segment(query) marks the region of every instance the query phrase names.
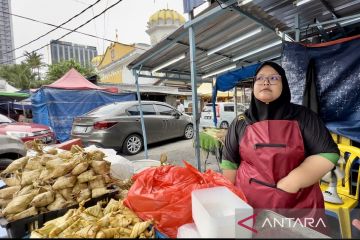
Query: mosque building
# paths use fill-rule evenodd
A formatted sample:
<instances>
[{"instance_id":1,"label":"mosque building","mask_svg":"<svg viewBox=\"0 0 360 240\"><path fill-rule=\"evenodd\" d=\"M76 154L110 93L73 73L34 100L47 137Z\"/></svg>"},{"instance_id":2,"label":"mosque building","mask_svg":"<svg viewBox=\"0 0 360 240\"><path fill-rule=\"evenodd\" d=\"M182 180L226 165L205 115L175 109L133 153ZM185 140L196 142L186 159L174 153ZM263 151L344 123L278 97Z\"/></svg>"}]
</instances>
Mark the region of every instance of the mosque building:
<instances>
[{"instance_id":1,"label":"mosque building","mask_svg":"<svg viewBox=\"0 0 360 240\"><path fill-rule=\"evenodd\" d=\"M97 56L91 60L94 67L95 67L100 78L98 83L111 84L135 84L135 78L132 73L127 67L127 65L146 51L152 47L147 44L141 43L136 43L129 45L121 43L115 42L110 44L103 55ZM148 21L146 33L149 35L151 44L153 46L159 42L168 35L177 29L185 23L185 18L176 11L168 9L162 9L151 15ZM158 79L143 78L139 77L139 84L154 84Z\"/></svg>"}]
</instances>

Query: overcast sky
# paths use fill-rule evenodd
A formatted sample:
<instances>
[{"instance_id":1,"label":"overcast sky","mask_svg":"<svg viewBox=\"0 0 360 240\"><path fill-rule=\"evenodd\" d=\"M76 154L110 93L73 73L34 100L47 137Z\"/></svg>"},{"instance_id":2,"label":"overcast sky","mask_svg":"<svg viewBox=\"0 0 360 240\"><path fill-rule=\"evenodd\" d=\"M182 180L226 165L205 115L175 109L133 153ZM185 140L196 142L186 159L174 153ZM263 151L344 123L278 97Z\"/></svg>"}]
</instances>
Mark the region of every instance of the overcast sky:
<instances>
[{"instance_id":1,"label":"overcast sky","mask_svg":"<svg viewBox=\"0 0 360 240\"><path fill-rule=\"evenodd\" d=\"M123 0L123 1L80 29L78 31L88 33L109 39L115 40L115 29L118 29L118 38L119 42L127 44L138 43L145 43L150 44L150 40L145 31L147 27L147 22L150 16L158 10L167 8L175 10L181 14L187 19L187 15L183 13L183 0ZM61 24L97 0L11 0L12 13L57 25ZM36 38L52 29L51 27L13 16L12 19L13 23L14 39L15 48L24 44ZM119 0L103 0L64 26L70 29L76 28L101 12L107 7L117 2ZM61 40L87 45L96 46L99 54L103 53L104 48L108 46L109 42L75 33L72 33ZM21 56L25 51L31 51L47 44L52 40L60 37L69 31L58 29L37 41L16 51L16 57ZM50 54L48 46L38 52L44 56L44 61L48 63L49 54ZM18 59L17 62L19 62L24 59Z\"/></svg>"}]
</instances>

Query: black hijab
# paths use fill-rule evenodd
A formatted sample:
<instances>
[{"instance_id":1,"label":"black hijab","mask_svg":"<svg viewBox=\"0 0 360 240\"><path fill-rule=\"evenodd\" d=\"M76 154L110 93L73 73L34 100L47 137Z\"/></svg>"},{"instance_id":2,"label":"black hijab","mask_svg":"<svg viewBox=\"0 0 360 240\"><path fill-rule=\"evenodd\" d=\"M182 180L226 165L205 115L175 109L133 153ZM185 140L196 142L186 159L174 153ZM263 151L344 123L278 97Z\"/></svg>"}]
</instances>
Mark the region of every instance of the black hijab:
<instances>
[{"instance_id":1,"label":"black hijab","mask_svg":"<svg viewBox=\"0 0 360 240\"><path fill-rule=\"evenodd\" d=\"M245 114L250 122L256 122L264 120L288 120L293 118L295 114L295 109L292 108L292 104L290 103L291 95L288 83L284 69L279 65L273 62L265 62L259 66L255 74L252 85L254 87L255 78L258 73L263 67L267 65L272 67L278 72L281 77L282 81L282 91L280 96L275 100L267 104L255 98L253 90L252 92L250 106L248 110L246 110Z\"/></svg>"}]
</instances>

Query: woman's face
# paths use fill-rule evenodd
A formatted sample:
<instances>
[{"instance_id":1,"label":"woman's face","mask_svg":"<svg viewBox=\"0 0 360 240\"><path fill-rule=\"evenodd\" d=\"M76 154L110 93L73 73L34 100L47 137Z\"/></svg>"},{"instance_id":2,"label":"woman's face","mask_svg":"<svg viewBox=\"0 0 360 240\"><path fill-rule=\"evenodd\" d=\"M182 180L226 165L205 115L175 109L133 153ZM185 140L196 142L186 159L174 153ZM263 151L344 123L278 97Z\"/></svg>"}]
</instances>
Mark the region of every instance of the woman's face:
<instances>
[{"instance_id":1,"label":"woman's face","mask_svg":"<svg viewBox=\"0 0 360 240\"><path fill-rule=\"evenodd\" d=\"M254 87L254 96L259 100L265 103L269 103L275 100L281 95L282 89L282 82L281 77L277 71L269 65L266 65L260 69L255 78Z\"/></svg>"}]
</instances>

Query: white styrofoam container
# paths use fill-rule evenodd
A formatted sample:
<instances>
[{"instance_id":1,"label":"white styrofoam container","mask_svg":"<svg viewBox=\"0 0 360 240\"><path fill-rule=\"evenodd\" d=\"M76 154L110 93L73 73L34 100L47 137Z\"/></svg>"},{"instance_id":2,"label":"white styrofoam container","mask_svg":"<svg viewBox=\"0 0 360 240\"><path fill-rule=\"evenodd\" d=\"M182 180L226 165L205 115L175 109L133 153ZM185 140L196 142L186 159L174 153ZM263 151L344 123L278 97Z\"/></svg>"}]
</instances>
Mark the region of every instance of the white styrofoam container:
<instances>
[{"instance_id":1,"label":"white styrofoam container","mask_svg":"<svg viewBox=\"0 0 360 240\"><path fill-rule=\"evenodd\" d=\"M235 229L237 221L253 215L253 208L232 192L227 187L215 187L211 188L208 188L196 190L192 192L192 215L198 231L202 238L252 238L252 232L248 229L242 227ZM246 226L252 227L252 219L246 222ZM237 215L235 217L235 210L237 211Z\"/></svg>"},{"instance_id":2,"label":"white styrofoam container","mask_svg":"<svg viewBox=\"0 0 360 240\"><path fill-rule=\"evenodd\" d=\"M188 223L183 225L178 228L177 237L178 238L200 238L200 235L197 229L195 224L193 223Z\"/></svg>"}]
</instances>

